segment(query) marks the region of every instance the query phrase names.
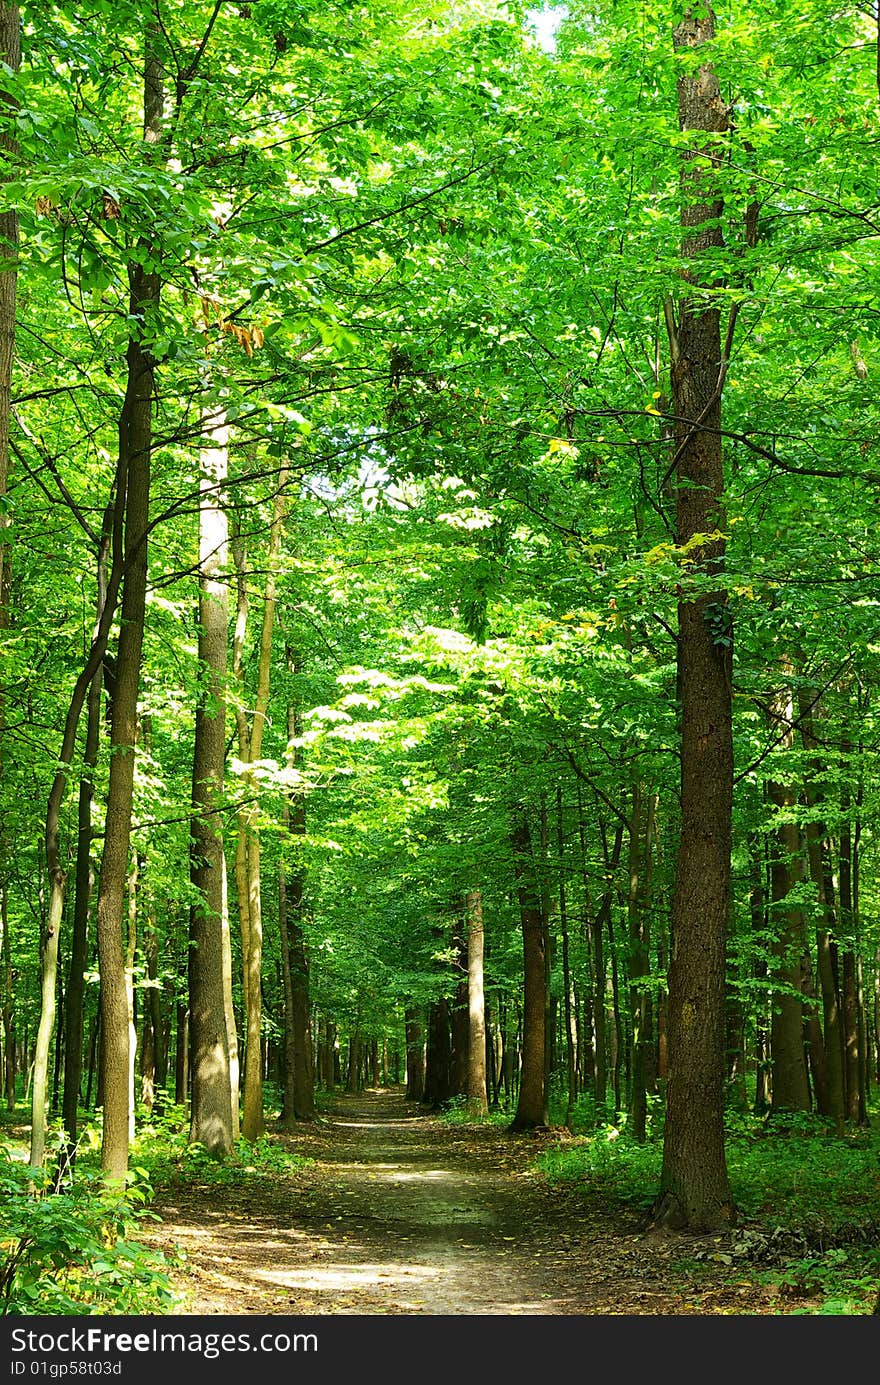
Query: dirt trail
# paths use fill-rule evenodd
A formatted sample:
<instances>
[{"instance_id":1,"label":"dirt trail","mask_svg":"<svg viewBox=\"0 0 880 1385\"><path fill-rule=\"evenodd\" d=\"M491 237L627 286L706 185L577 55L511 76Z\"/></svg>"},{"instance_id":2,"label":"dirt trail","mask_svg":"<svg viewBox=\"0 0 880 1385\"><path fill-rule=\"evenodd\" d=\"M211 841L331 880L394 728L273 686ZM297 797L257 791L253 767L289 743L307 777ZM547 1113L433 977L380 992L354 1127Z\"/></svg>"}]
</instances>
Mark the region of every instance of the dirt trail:
<instances>
[{"instance_id":1,"label":"dirt trail","mask_svg":"<svg viewBox=\"0 0 880 1385\"><path fill-rule=\"evenodd\" d=\"M768 1303L743 1302L743 1289L724 1282L690 1284L673 1264L681 1249L646 1240L634 1215L604 1208L581 1189L549 1188L532 1166L546 1136L513 1140L495 1126L445 1126L407 1106L398 1092L373 1092L338 1099L329 1119L279 1138L293 1151L316 1159L314 1166L243 1185L180 1188L164 1192L156 1205L164 1223L154 1239L185 1250L188 1264L179 1281L187 1296L184 1313L338 1314L490 1314L767 1313Z\"/></svg>"}]
</instances>

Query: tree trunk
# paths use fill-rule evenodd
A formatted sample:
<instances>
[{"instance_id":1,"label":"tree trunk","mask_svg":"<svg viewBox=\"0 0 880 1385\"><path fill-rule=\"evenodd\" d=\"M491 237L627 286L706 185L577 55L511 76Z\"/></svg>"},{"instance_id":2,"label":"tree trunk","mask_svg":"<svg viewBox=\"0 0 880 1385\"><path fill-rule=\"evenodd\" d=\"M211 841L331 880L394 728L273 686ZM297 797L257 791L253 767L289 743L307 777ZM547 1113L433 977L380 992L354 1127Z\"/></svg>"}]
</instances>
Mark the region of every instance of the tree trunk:
<instances>
[{"instance_id":1,"label":"tree trunk","mask_svg":"<svg viewBox=\"0 0 880 1385\"><path fill-rule=\"evenodd\" d=\"M520 1087L517 1108L510 1128L513 1132L545 1127L550 1123L547 1103L545 1055L546 1035L546 953L547 939L546 920L541 907L532 852L531 837L525 816L520 814L513 829L512 840L523 940L524 991L523 1010L523 1050Z\"/></svg>"},{"instance_id":2,"label":"tree trunk","mask_svg":"<svg viewBox=\"0 0 880 1385\"><path fill-rule=\"evenodd\" d=\"M228 522L221 492L227 478L229 429L223 412L217 407L202 420L209 441L202 451L199 524L198 660L201 673L196 711L192 777L190 875L193 894L189 922L189 983L191 1092L190 1141L199 1143L214 1157L223 1158L234 1150L233 1101L224 960L225 865L221 810L225 771L228 592L224 572L228 559Z\"/></svg>"},{"instance_id":3,"label":"tree trunk","mask_svg":"<svg viewBox=\"0 0 880 1385\"><path fill-rule=\"evenodd\" d=\"M820 912L816 930L816 953L823 1012L827 1105L823 1112L832 1118L838 1130L842 1132L845 1115L845 1081L843 1061L843 1034L840 999L834 957L835 945L832 941L832 932L836 926L833 884L824 860L823 831L821 824L809 821L806 826L807 849L810 871L817 893ZM814 806L813 795L807 792L808 807Z\"/></svg>"},{"instance_id":4,"label":"tree trunk","mask_svg":"<svg viewBox=\"0 0 880 1385\"><path fill-rule=\"evenodd\" d=\"M450 1097L466 1097L468 1088L469 1050L468 966L466 921L456 914L453 930L452 945L455 956L455 964L459 977L451 1009Z\"/></svg>"},{"instance_id":5,"label":"tree trunk","mask_svg":"<svg viewBox=\"0 0 880 1385\"><path fill-rule=\"evenodd\" d=\"M653 1076L653 1046L651 1002L645 981L650 969L650 937L644 899L649 881L656 800L652 795L646 803L640 785L634 785L630 825L628 915L629 943L630 995L633 1035L630 1118L629 1128L636 1142L644 1143L647 1133L647 1091Z\"/></svg>"},{"instance_id":6,"label":"tree trunk","mask_svg":"<svg viewBox=\"0 0 880 1385\"><path fill-rule=\"evenodd\" d=\"M11 960L11 945L6 894L4 890L0 895L0 929L2 929L2 957L3 991L2 1019L4 1043L4 1057L2 1078L7 1108L13 1110L16 1103L16 1038L14 1020L13 995L13 972Z\"/></svg>"},{"instance_id":7,"label":"tree trunk","mask_svg":"<svg viewBox=\"0 0 880 1385\"><path fill-rule=\"evenodd\" d=\"M349 1051L346 1090L349 1094L356 1094L362 1087L360 1068L361 1062L361 1040L359 1028L349 1037Z\"/></svg>"},{"instance_id":8,"label":"tree trunk","mask_svg":"<svg viewBox=\"0 0 880 1385\"><path fill-rule=\"evenodd\" d=\"M300 854L295 860L289 879L289 957L293 1034L294 1079L293 1088L296 1120L311 1121L315 1115L312 1038L310 1020L311 1009L309 960L305 927L304 893L305 889L305 865L300 851L306 832L306 801L303 793L291 793L289 818L289 833ZM289 767L294 769L301 763L302 755L298 742L302 729L297 708L290 706L287 713L288 746L293 747L288 756ZM300 671L299 657L288 647L287 656L288 668L295 677Z\"/></svg>"},{"instance_id":9,"label":"tree trunk","mask_svg":"<svg viewBox=\"0 0 880 1385\"><path fill-rule=\"evenodd\" d=\"M858 1082L860 1095L859 1124L869 1125L867 1106L870 1090L870 1073L868 1051L868 1019L865 995L860 909L861 811L863 800L863 786L860 781L856 804L858 815L855 824L852 847L852 898L854 933L856 953L856 974L858 1017ZM858 748L861 756L863 748L861 743Z\"/></svg>"},{"instance_id":10,"label":"tree trunk","mask_svg":"<svg viewBox=\"0 0 880 1385\"><path fill-rule=\"evenodd\" d=\"M450 1085L451 1045L448 1001L444 996L429 1005L424 1089L421 1103L433 1109L437 1109L450 1099Z\"/></svg>"},{"instance_id":11,"label":"tree trunk","mask_svg":"<svg viewBox=\"0 0 880 1385\"><path fill-rule=\"evenodd\" d=\"M136 1002L134 987L134 971L138 939L139 880L143 867L143 858L136 854L131 863L128 884L127 930L125 944L125 986L128 1023L128 1144L133 1143L135 1136L135 1073L137 1042L137 1025Z\"/></svg>"},{"instance_id":12,"label":"tree trunk","mask_svg":"<svg viewBox=\"0 0 880 1385\"><path fill-rule=\"evenodd\" d=\"M845 818L841 826L839 846L839 884L841 941L840 950L842 994L845 1107L846 1119L855 1124L865 1124L864 1090L860 1077L859 1042L859 994L856 957L857 933L853 897L853 836L850 822ZM845 785L841 794L841 808L844 814L850 811L852 801ZM845 738L840 746L845 757L853 748Z\"/></svg>"},{"instance_id":13,"label":"tree trunk","mask_svg":"<svg viewBox=\"0 0 880 1385\"><path fill-rule=\"evenodd\" d=\"M58 963L58 929L47 928L42 929L40 951L41 975L41 1006L33 1066L32 1089L32 1130L30 1148L30 1166L34 1169L42 1167L45 1154L45 1139L48 1115L48 1091L49 1059L55 1016Z\"/></svg>"},{"instance_id":14,"label":"tree trunk","mask_svg":"<svg viewBox=\"0 0 880 1385\"><path fill-rule=\"evenodd\" d=\"M610 907L606 916L611 967L611 997L612 1003L611 1064L612 1086L615 1118L619 1113L622 1105L621 1071L624 1060L624 1048L625 1044L620 993L618 958L618 949L614 934L613 916Z\"/></svg>"},{"instance_id":15,"label":"tree trunk","mask_svg":"<svg viewBox=\"0 0 880 1385\"><path fill-rule=\"evenodd\" d=\"M566 1124L570 1123L578 1092L578 1077L575 1044L574 1020L572 1010L572 986L565 872L564 827L561 785L557 785L556 801L557 849L559 880L559 916L562 947L563 987L563 1011L566 1051L567 1096L566 1107Z\"/></svg>"},{"instance_id":16,"label":"tree trunk","mask_svg":"<svg viewBox=\"0 0 880 1385\"><path fill-rule=\"evenodd\" d=\"M480 890L471 890L464 898L464 910L468 928L467 949L468 980L467 989L469 1032L467 1087L467 1103L469 1111L476 1116L485 1115L488 1110L486 1071L486 1037L483 975L484 935L482 896Z\"/></svg>"},{"instance_id":17,"label":"tree trunk","mask_svg":"<svg viewBox=\"0 0 880 1385\"><path fill-rule=\"evenodd\" d=\"M667 1108L658 1220L670 1226L709 1231L735 1220L724 1151L724 1013L726 936L730 902L733 772L731 699L732 629L726 593L721 586L706 591L705 579L720 581L724 562L723 462L720 429L725 362L720 339L720 309L702 292L682 299L677 327L669 310L672 397L675 420L676 544L688 548L689 566L683 571L678 610L678 677L681 736L681 832L674 883L671 962L669 971ZM693 146L682 153L682 256L694 266L683 278L703 291L713 288L713 265L723 241L720 224L724 206L713 183L722 152L711 134L727 132L728 115L713 68L705 62L696 73L690 67L677 79L680 129L697 132ZM714 39L714 15L708 3L697 12L689 10L673 34L676 52L701 48Z\"/></svg>"},{"instance_id":18,"label":"tree trunk","mask_svg":"<svg viewBox=\"0 0 880 1385\"><path fill-rule=\"evenodd\" d=\"M67 1042L65 1052L63 1119L67 1140L67 1158L71 1167L75 1160L78 1132L78 1109L82 1073L84 978L88 957L88 925L93 875L91 857L92 833L93 774L98 760L101 718L102 667L98 667L90 680L86 704L87 721L82 774L79 789L77 844L75 874L74 912L68 975L66 1014ZM93 640L97 637L107 597L107 568L113 524L114 506L112 499L106 510L97 560L97 617Z\"/></svg>"},{"instance_id":19,"label":"tree trunk","mask_svg":"<svg viewBox=\"0 0 880 1385\"><path fill-rule=\"evenodd\" d=\"M806 963L806 942L804 916L799 904L785 905L785 900L797 882L792 869L798 867L800 855L800 835L797 825L783 821L777 828L775 848L771 860L771 896L773 904L774 940L772 951L776 960L776 976L787 988L774 995L771 1028L772 1085L770 1106L773 1111L806 1111L810 1106L803 1038L804 1013L802 1000ZM796 800L793 791L777 783L769 783L768 796L781 815L790 812Z\"/></svg>"},{"instance_id":20,"label":"tree trunk","mask_svg":"<svg viewBox=\"0 0 880 1385\"><path fill-rule=\"evenodd\" d=\"M257 807L258 783L252 768L261 758L262 740L268 712L272 647L275 619L277 582L276 568L286 507L287 467L280 467L266 558L267 569L260 640L257 689L250 728L241 702L235 705L240 757L244 769L242 783L249 800L238 812L237 875L242 926L244 989L247 1025L242 1133L246 1140L255 1141L265 1130L262 1087L262 923L260 861L261 857ZM243 655L247 613L245 557L241 542L233 544L239 595L233 654L233 671L239 690L243 690Z\"/></svg>"},{"instance_id":21,"label":"tree trunk","mask_svg":"<svg viewBox=\"0 0 880 1385\"><path fill-rule=\"evenodd\" d=\"M295 1051L293 1005L288 919L288 899L286 869L283 859L279 862L278 887L278 912L281 974L283 997L283 1028L281 1052L281 1072L282 1106L280 1118L281 1129L292 1130L296 1120L295 1085ZM282 822L289 832L289 807L285 801L282 808Z\"/></svg>"},{"instance_id":22,"label":"tree trunk","mask_svg":"<svg viewBox=\"0 0 880 1385\"><path fill-rule=\"evenodd\" d=\"M150 899L143 951L148 985L144 993L141 1056L141 1099L148 1112L152 1111L156 1101L157 1076L161 1063L162 1032L160 1006L160 990L158 984L158 936L154 903Z\"/></svg>"},{"instance_id":23,"label":"tree trunk","mask_svg":"<svg viewBox=\"0 0 880 1385\"><path fill-rule=\"evenodd\" d=\"M421 1102L424 1094L425 1080L425 1052L421 1010L415 1006L407 1006L405 1010L406 1078L406 1101Z\"/></svg>"},{"instance_id":24,"label":"tree trunk","mask_svg":"<svg viewBox=\"0 0 880 1385\"><path fill-rule=\"evenodd\" d=\"M340 1081L336 1026L327 1019L325 1031L325 1067L323 1079L326 1089L331 1092Z\"/></svg>"}]
</instances>

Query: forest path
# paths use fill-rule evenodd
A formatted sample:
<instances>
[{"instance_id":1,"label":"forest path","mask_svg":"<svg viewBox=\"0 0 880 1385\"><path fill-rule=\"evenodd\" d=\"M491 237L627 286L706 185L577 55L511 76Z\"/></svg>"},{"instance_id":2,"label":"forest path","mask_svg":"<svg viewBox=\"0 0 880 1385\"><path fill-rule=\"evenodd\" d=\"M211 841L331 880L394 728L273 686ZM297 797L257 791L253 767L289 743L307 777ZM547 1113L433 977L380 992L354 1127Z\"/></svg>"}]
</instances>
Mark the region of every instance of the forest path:
<instances>
[{"instance_id":1,"label":"forest path","mask_svg":"<svg viewBox=\"0 0 880 1385\"><path fill-rule=\"evenodd\" d=\"M507 1315L719 1313L768 1312L768 1304L742 1303L743 1291L718 1274L693 1285L673 1262L686 1251L644 1237L636 1214L602 1204L582 1188L549 1186L533 1166L542 1145L559 1137L553 1133L513 1139L496 1125L447 1125L406 1104L399 1090L337 1097L329 1118L274 1137L288 1149L316 1160L304 1169L231 1184L187 1185L162 1191L155 1206L164 1221L151 1240L186 1251L186 1267L174 1277L187 1296L181 1312L291 1314L503 1314Z\"/></svg>"}]
</instances>

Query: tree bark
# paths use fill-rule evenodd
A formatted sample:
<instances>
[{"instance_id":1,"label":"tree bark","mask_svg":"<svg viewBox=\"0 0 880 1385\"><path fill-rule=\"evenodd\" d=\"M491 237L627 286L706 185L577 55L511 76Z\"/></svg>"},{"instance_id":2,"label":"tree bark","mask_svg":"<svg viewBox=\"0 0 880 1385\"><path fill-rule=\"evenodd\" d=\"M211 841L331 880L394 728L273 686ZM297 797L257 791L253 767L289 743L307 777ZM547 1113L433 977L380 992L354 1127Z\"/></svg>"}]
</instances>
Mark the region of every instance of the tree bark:
<instances>
[{"instance_id":1,"label":"tree bark","mask_svg":"<svg viewBox=\"0 0 880 1385\"><path fill-rule=\"evenodd\" d=\"M356 1094L362 1089L362 1082L360 1069L362 1044L359 1023L354 1033L349 1036L349 1051L346 1090L348 1094Z\"/></svg>"},{"instance_id":2,"label":"tree bark","mask_svg":"<svg viewBox=\"0 0 880 1385\"><path fill-rule=\"evenodd\" d=\"M774 806L777 817L771 861L771 888L773 935L772 953L775 959L775 975L787 988L774 994L771 1027L771 1111L805 1111L811 1107L804 1047L804 985L808 963L804 915L799 903L786 903L788 896L799 882L801 851L800 832L796 823L785 820L791 815L797 800L793 789L778 782L769 782L767 788L768 799ZM783 726L791 727L794 717L791 695L786 691L777 699L776 716ZM790 748L793 738L791 730L784 732L781 743L784 748Z\"/></svg>"},{"instance_id":3,"label":"tree bark","mask_svg":"<svg viewBox=\"0 0 880 1385\"><path fill-rule=\"evenodd\" d=\"M224 967L225 866L221 810L225 770L228 591L224 573L228 560L228 522L221 491L227 479L229 427L222 411L217 408L202 419L209 443L203 448L200 487L198 631L198 663L201 674L195 720L195 738L192 771L190 877L194 898L189 917L189 1025L191 1084L190 1141L199 1143L215 1158L227 1157L234 1149L233 1096Z\"/></svg>"},{"instance_id":4,"label":"tree bark","mask_svg":"<svg viewBox=\"0 0 880 1385\"><path fill-rule=\"evenodd\" d=\"M4 1046L2 1079L7 1109L14 1109L16 1102L16 1037L14 1019L13 992L13 972L11 960L11 943L9 928L7 897L5 891L0 894L0 929L2 929L2 956L3 990L2 1017Z\"/></svg>"},{"instance_id":5,"label":"tree bark","mask_svg":"<svg viewBox=\"0 0 880 1385\"><path fill-rule=\"evenodd\" d=\"M111 754L104 843L97 906L98 949L101 978L102 1032L101 1062L104 1105L102 1167L108 1183L124 1182L128 1167L130 1056L123 928L123 906L127 872L133 798L135 749L147 579L147 537L149 520L154 362L142 339L153 331L153 320L160 298L159 274L134 261L129 265L130 317L136 327L127 348L127 390L119 425L119 449L126 485L117 490L117 506L121 506L124 489L124 539L125 569L110 736ZM161 137L163 114L163 71L155 49L157 34L154 21L146 27L144 70L144 145L155 146Z\"/></svg>"},{"instance_id":6,"label":"tree bark","mask_svg":"<svg viewBox=\"0 0 880 1385\"><path fill-rule=\"evenodd\" d=\"M424 1089L421 1102L434 1110L440 1107L451 1097L450 1082L451 1045L448 1000L444 997L429 1005Z\"/></svg>"},{"instance_id":7,"label":"tree bark","mask_svg":"<svg viewBox=\"0 0 880 1385\"><path fill-rule=\"evenodd\" d=\"M101 719L101 699L103 672L100 666L90 681L86 704L86 735L79 791L77 843L75 873L74 911L66 1002L66 1018L67 1042L65 1050L63 1121L67 1139L67 1158L71 1167L75 1161L78 1133L78 1107L82 1074L85 974L88 957L88 925L93 875L91 858L94 785L93 775L98 761ZM93 640L97 637L107 597L107 566L113 529L114 503L112 498L105 511L97 560L97 610Z\"/></svg>"},{"instance_id":8,"label":"tree bark","mask_svg":"<svg viewBox=\"0 0 880 1385\"><path fill-rule=\"evenodd\" d=\"M512 840L523 941L524 994L523 1007L523 1048L519 1096L516 1111L510 1127L512 1132L545 1127L550 1123L547 1102L545 1050L546 1040L546 957L547 935L546 920L541 907L532 852L531 837L526 817L521 812L514 826Z\"/></svg>"},{"instance_id":9,"label":"tree bark","mask_svg":"<svg viewBox=\"0 0 880 1385\"><path fill-rule=\"evenodd\" d=\"M464 910L468 928L467 947L468 980L467 987L469 1034L467 1089L467 1103L469 1111L475 1115L485 1115L488 1110L486 1071L486 1039L483 965L484 951L484 932L481 890L471 890L464 898Z\"/></svg>"},{"instance_id":10,"label":"tree bark","mask_svg":"<svg viewBox=\"0 0 880 1385\"><path fill-rule=\"evenodd\" d=\"M467 1098L468 1084L470 1032L468 995L467 920L456 914L453 926L452 945L455 956L455 964L459 977L451 1008L450 1096Z\"/></svg>"},{"instance_id":11,"label":"tree bark","mask_svg":"<svg viewBox=\"0 0 880 1385\"><path fill-rule=\"evenodd\" d=\"M645 913L645 895L649 882L656 801L653 795L646 800L641 787L634 784L630 821L628 915L629 945L630 998L632 1022L632 1058L630 1120L629 1128L636 1142L644 1143L647 1132L647 1092L654 1075L651 995L644 986L650 967L650 940L649 927Z\"/></svg>"},{"instance_id":12,"label":"tree bark","mask_svg":"<svg viewBox=\"0 0 880 1385\"><path fill-rule=\"evenodd\" d=\"M156 1103L158 1074L161 1062L162 1033L160 1007L160 990L157 983L158 971L158 939L155 909L151 901L148 907L148 919L143 949L147 983L144 995L142 1025L141 1060L141 1100L148 1112L152 1112Z\"/></svg>"},{"instance_id":13,"label":"tree bark","mask_svg":"<svg viewBox=\"0 0 880 1385\"><path fill-rule=\"evenodd\" d=\"M556 802L557 842L557 852L559 879L559 915L562 946L564 1025L565 1033L567 1087L566 1124L570 1123L578 1092L578 1077L574 1027L575 1023L572 1011L572 984L565 870L565 850L562 793L561 785L557 785Z\"/></svg>"},{"instance_id":14,"label":"tree bark","mask_svg":"<svg viewBox=\"0 0 880 1385\"><path fill-rule=\"evenodd\" d=\"M125 986L128 1026L128 1145L135 1140L135 1074L137 1043L137 1026L136 999L134 987L134 971L138 941L139 884L144 864L143 858L136 854L131 861L128 883L127 931L125 942Z\"/></svg>"},{"instance_id":15,"label":"tree bark","mask_svg":"<svg viewBox=\"0 0 880 1385\"><path fill-rule=\"evenodd\" d=\"M284 926L281 931L281 954L285 1002L285 1115L290 1108L292 1120L313 1121L315 1114L309 963L304 920L305 865L301 855L302 843L306 833L306 808L304 795L292 789L288 803L284 808L284 820L296 855L290 865L283 859L281 868L285 876L285 899ZM290 706L287 713L288 767L294 770L302 755L295 747L301 728L296 707ZM298 661L293 651L288 649L288 665L294 675L298 670Z\"/></svg>"},{"instance_id":16,"label":"tree bark","mask_svg":"<svg viewBox=\"0 0 880 1385\"><path fill-rule=\"evenodd\" d=\"M268 715L272 646L276 609L277 565L286 505L287 467L279 470L266 562L267 570L260 637L257 688L250 728L240 699L236 709L240 761L243 766L242 782L248 801L239 810L236 870L242 931L244 986L247 1033L242 1136L252 1142L261 1136L265 1128L262 1086L262 920L260 867L261 853L257 806L258 783L252 768L261 758L263 734ZM243 653L247 612L244 547L238 542L233 544L239 595L233 654L233 673L239 688L243 687Z\"/></svg>"},{"instance_id":17,"label":"tree bark","mask_svg":"<svg viewBox=\"0 0 880 1385\"><path fill-rule=\"evenodd\" d=\"M660 1195L655 1215L666 1225L709 1231L735 1220L724 1151L724 1014L726 937L730 900L733 770L731 697L732 625L721 578L724 559L724 472L721 442L721 398L725 369L720 336L720 310L705 292L713 287L712 260L704 268L700 259L722 247L722 202L715 185L721 150L710 135L728 130L728 115L712 65L704 61L695 73L690 67L678 79L679 128L695 132L694 146L684 151L681 178L682 255L693 267L683 278L701 292L682 299L677 327L670 322L671 380L675 419L676 544L689 552L678 607L678 675L681 735L681 831L673 895L672 953L669 974L667 1107ZM673 34L676 52L700 49L714 39L714 15L708 3L688 10Z\"/></svg>"},{"instance_id":18,"label":"tree bark","mask_svg":"<svg viewBox=\"0 0 880 1385\"><path fill-rule=\"evenodd\" d=\"M853 872L852 828L847 820L841 826L839 846L839 883L841 940L840 953L843 1011L843 1035L846 1120L855 1124L865 1124L864 1094L860 1078L859 1043L859 995L857 975L856 933L852 886ZM845 813L850 807L849 794L843 791L841 806ZM845 741L841 749L845 751L852 749Z\"/></svg>"},{"instance_id":19,"label":"tree bark","mask_svg":"<svg viewBox=\"0 0 880 1385\"><path fill-rule=\"evenodd\" d=\"M419 1007L408 1005L405 1009L406 1079L406 1101L421 1102L424 1094L425 1076L425 1054L422 1013Z\"/></svg>"}]
</instances>

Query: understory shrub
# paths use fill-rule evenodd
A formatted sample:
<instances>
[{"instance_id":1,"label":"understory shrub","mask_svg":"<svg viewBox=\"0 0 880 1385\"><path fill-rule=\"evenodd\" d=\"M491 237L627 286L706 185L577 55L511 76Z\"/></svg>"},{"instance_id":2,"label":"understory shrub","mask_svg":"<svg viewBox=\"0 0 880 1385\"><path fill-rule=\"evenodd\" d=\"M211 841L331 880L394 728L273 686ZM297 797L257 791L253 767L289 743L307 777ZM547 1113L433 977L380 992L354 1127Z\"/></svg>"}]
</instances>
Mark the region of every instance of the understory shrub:
<instances>
[{"instance_id":1,"label":"understory shrub","mask_svg":"<svg viewBox=\"0 0 880 1385\"><path fill-rule=\"evenodd\" d=\"M168 1277L169 1264L164 1255L141 1244L136 1235L144 1219L154 1219L144 1205L151 1191L143 1182L132 1181L123 1193L107 1192L96 1177L78 1173L73 1185L59 1193L51 1193L48 1176L35 1183L35 1172L0 1148L0 1315L73 1315L161 1313L171 1311L178 1301Z\"/></svg>"}]
</instances>

